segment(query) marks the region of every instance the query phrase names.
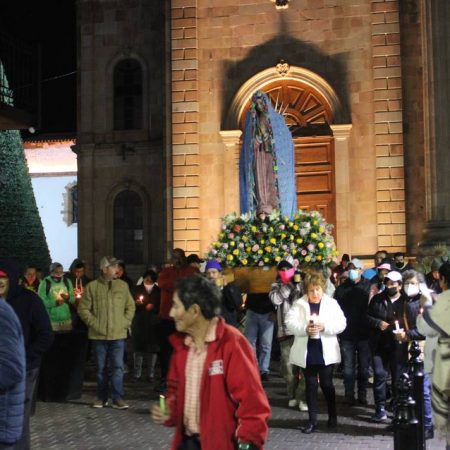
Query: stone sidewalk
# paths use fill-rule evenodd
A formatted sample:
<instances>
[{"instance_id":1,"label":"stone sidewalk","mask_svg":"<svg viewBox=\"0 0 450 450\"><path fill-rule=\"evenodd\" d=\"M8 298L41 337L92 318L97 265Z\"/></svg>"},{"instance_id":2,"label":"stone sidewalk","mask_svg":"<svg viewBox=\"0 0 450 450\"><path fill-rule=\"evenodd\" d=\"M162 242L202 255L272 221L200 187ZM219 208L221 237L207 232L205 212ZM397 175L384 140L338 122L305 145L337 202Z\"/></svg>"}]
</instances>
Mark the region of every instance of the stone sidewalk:
<instances>
[{"instance_id":1,"label":"stone sidewalk","mask_svg":"<svg viewBox=\"0 0 450 450\"><path fill-rule=\"evenodd\" d=\"M122 412L111 408L95 409L89 407L95 398L95 384L92 380L85 382L83 396L80 400L63 403L50 403L38 402L35 416L32 419L32 450L102 450L149 449L168 450L173 430L153 424L150 419L148 411L152 401L156 401L158 397L150 383L132 383L127 376L125 385L127 401L131 408ZM368 422L374 407L350 407L343 405L343 388L341 379L336 379L339 427L331 433L326 428L326 415L319 415L319 432L309 435L302 434L299 427L307 418L307 414L287 407L287 402L283 380L272 372L270 380L265 386L272 408L269 438L266 449L292 450L302 448L310 450L393 449L393 434L384 430L385 425L378 425ZM436 438L427 442L427 450L445 450L445 442ZM325 406L321 398L320 411L325 411Z\"/></svg>"}]
</instances>

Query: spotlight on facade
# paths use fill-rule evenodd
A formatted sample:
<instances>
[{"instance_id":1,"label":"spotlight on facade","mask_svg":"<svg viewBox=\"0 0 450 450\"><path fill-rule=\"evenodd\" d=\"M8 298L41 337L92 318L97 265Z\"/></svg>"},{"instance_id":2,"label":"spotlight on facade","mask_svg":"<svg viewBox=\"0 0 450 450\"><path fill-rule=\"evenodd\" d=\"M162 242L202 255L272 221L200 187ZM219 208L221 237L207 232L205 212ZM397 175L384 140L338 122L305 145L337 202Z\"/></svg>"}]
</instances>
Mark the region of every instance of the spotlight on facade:
<instances>
[{"instance_id":1,"label":"spotlight on facade","mask_svg":"<svg viewBox=\"0 0 450 450\"><path fill-rule=\"evenodd\" d=\"M289 0L275 0L275 6L277 10L287 9L289 6Z\"/></svg>"}]
</instances>

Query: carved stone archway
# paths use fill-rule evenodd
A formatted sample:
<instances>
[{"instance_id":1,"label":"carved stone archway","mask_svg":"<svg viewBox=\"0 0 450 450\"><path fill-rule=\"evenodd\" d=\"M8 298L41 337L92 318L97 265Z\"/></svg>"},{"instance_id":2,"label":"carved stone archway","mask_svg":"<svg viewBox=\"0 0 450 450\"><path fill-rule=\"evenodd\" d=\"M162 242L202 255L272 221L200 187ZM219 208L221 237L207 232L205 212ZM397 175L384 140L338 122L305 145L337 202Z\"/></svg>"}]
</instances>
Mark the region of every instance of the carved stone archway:
<instances>
[{"instance_id":1,"label":"carved stone archway","mask_svg":"<svg viewBox=\"0 0 450 450\"><path fill-rule=\"evenodd\" d=\"M225 129L220 132L225 147L224 158L224 166L227 173L226 182L224 186L224 197L227 201L226 211L239 211L239 165L240 141L245 113L249 106L253 93L258 90L266 91L275 102L275 95L270 95L270 90L276 90L280 85L287 86L298 91L298 95L291 96L294 100L292 105L283 105L291 110L285 116L287 120L301 125L302 117L298 114L303 114L305 123L325 123L329 125L334 139L334 156L335 210L336 240L340 250L344 252L351 252L350 238L351 222L351 216L349 196L349 138L351 130L351 124L340 124L340 119L344 116L341 103L335 92L328 82L318 75L304 68L289 65L283 61L275 67L267 69L257 74L242 85L236 94L233 100L225 121Z\"/></svg>"}]
</instances>

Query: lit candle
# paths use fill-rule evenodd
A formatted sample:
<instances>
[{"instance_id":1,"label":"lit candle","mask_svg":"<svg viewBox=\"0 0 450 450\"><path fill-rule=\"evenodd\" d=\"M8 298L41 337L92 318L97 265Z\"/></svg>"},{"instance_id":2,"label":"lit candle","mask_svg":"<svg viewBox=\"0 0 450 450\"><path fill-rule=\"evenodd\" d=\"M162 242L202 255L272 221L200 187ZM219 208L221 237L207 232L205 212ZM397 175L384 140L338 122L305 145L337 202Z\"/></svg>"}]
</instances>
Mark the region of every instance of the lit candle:
<instances>
[{"instance_id":1,"label":"lit candle","mask_svg":"<svg viewBox=\"0 0 450 450\"><path fill-rule=\"evenodd\" d=\"M164 395L160 395L160 401L159 399L160 405L160 409L162 414L165 415L166 413L166 404L165 397Z\"/></svg>"},{"instance_id":2,"label":"lit candle","mask_svg":"<svg viewBox=\"0 0 450 450\"><path fill-rule=\"evenodd\" d=\"M395 331L399 331L400 329L399 325L399 321L397 319L395 322Z\"/></svg>"},{"instance_id":3,"label":"lit candle","mask_svg":"<svg viewBox=\"0 0 450 450\"><path fill-rule=\"evenodd\" d=\"M315 314L314 313L311 317L312 322L315 324L317 323L317 315Z\"/></svg>"},{"instance_id":4,"label":"lit candle","mask_svg":"<svg viewBox=\"0 0 450 450\"><path fill-rule=\"evenodd\" d=\"M420 313L422 316L424 309L423 311L423 307L421 307L419 311L419 315Z\"/></svg>"}]
</instances>

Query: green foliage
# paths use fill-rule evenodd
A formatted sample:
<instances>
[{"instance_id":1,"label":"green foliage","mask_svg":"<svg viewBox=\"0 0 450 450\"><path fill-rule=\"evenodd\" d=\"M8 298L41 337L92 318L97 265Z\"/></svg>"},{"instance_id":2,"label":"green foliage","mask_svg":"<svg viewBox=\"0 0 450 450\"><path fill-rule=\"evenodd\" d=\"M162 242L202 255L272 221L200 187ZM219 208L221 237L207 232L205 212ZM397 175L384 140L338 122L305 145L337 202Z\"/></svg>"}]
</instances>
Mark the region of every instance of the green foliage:
<instances>
[{"instance_id":1,"label":"green foliage","mask_svg":"<svg viewBox=\"0 0 450 450\"><path fill-rule=\"evenodd\" d=\"M301 267L310 266L322 267L328 265L337 254L334 240L331 234L331 225L327 224L319 212L299 210L292 220L276 211L262 220L251 213L239 215L229 214L223 218L222 229L217 241L213 243L207 257L210 259L215 258L228 267L275 265L287 255L292 255L299 263Z\"/></svg>"},{"instance_id":2,"label":"green foliage","mask_svg":"<svg viewBox=\"0 0 450 450\"><path fill-rule=\"evenodd\" d=\"M50 256L40 217L37 207L26 162L20 134L17 130L0 131L0 256L15 258L22 267L33 264L47 272L50 262Z\"/></svg>"},{"instance_id":3,"label":"green foliage","mask_svg":"<svg viewBox=\"0 0 450 450\"><path fill-rule=\"evenodd\" d=\"M431 248L421 249L417 257L416 269L425 274L431 272L431 265L434 259L441 264L447 261L450 261L450 248L443 243L434 246Z\"/></svg>"}]
</instances>

